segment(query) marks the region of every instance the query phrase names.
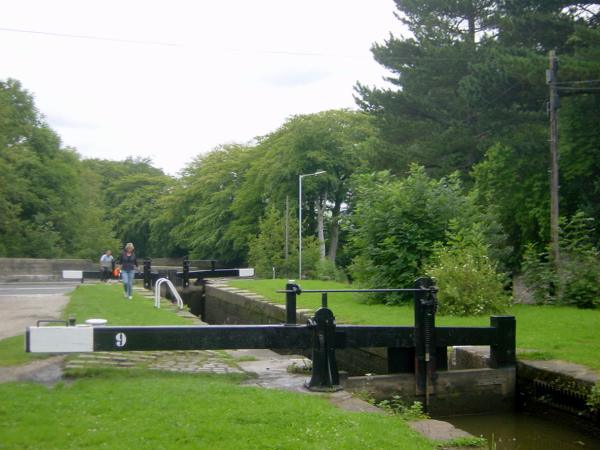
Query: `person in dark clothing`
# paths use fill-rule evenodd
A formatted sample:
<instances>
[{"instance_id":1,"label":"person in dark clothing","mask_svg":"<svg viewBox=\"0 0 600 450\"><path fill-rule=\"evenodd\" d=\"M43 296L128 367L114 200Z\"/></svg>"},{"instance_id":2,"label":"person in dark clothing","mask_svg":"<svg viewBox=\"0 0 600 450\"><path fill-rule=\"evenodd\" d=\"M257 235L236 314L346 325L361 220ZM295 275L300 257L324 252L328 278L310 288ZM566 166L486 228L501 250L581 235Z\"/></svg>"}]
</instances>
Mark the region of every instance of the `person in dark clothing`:
<instances>
[{"instance_id":1,"label":"person in dark clothing","mask_svg":"<svg viewBox=\"0 0 600 450\"><path fill-rule=\"evenodd\" d=\"M124 289L124 297L130 300L132 299L132 288L136 271L138 265L136 256L134 252L134 247L132 243L127 243L119 258L120 272Z\"/></svg>"}]
</instances>

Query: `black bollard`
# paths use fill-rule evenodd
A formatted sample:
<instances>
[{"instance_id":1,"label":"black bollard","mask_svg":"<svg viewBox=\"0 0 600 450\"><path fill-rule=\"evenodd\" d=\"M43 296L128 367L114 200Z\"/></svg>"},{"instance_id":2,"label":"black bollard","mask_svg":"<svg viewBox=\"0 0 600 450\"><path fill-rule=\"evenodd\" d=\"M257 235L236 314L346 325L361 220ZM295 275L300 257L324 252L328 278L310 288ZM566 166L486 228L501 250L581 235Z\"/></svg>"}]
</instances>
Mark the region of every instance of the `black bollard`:
<instances>
[{"instance_id":1,"label":"black bollard","mask_svg":"<svg viewBox=\"0 0 600 450\"><path fill-rule=\"evenodd\" d=\"M143 265L143 278L144 288L147 289L151 289L151 259L149 258L144 260Z\"/></svg>"},{"instance_id":2,"label":"black bollard","mask_svg":"<svg viewBox=\"0 0 600 450\"><path fill-rule=\"evenodd\" d=\"M309 325L313 330L313 342L312 359L313 365L311 378L305 385L309 390L322 391L334 391L343 389L339 385L339 374L336 361L335 352L335 317L330 309L321 307L317 310L314 317L309 320Z\"/></svg>"},{"instance_id":3,"label":"black bollard","mask_svg":"<svg viewBox=\"0 0 600 450\"><path fill-rule=\"evenodd\" d=\"M291 280L286 284L285 293L286 291L286 325L296 325L297 321L296 316L296 296L301 293L300 287Z\"/></svg>"},{"instance_id":4,"label":"black bollard","mask_svg":"<svg viewBox=\"0 0 600 450\"><path fill-rule=\"evenodd\" d=\"M183 258L183 278L182 285L183 283L183 288L185 288L189 287L189 272L190 266L189 259L187 256Z\"/></svg>"}]
</instances>

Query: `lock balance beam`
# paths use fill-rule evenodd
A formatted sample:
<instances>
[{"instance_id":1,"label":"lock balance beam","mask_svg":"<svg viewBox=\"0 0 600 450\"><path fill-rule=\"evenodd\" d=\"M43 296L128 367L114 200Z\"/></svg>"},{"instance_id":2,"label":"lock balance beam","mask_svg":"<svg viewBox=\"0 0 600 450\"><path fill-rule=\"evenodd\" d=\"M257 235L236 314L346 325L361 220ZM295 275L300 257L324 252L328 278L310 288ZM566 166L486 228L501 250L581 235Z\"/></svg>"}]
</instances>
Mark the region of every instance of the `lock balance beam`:
<instances>
[{"instance_id":1,"label":"lock balance beam","mask_svg":"<svg viewBox=\"0 0 600 450\"><path fill-rule=\"evenodd\" d=\"M227 325L223 326L107 326L100 327L80 326L28 327L26 333L26 351L33 353L60 353L106 351L190 350L228 349L301 348L311 349L312 345L312 331L308 326L302 325L291 327L283 325Z\"/></svg>"}]
</instances>

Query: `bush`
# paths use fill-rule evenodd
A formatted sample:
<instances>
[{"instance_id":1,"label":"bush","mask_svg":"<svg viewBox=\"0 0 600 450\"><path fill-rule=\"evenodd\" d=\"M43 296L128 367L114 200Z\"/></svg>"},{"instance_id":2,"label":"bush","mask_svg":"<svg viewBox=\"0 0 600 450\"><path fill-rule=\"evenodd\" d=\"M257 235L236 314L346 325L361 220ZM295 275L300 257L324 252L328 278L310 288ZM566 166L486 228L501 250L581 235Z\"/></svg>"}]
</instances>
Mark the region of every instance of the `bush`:
<instances>
[{"instance_id":1,"label":"bush","mask_svg":"<svg viewBox=\"0 0 600 450\"><path fill-rule=\"evenodd\" d=\"M600 267L597 258L593 257L578 255L572 256L564 253L561 259L561 283L562 289L560 293L560 303L585 308L591 309L600 307Z\"/></svg>"},{"instance_id":2,"label":"bush","mask_svg":"<svg viewBox=\"0 0 600 450\"><path fill-rule=\"evenodd\" d=\"M347 282L347 277L343 270L337 267L335 263L328 259L323 260L319 260L316 264L316 268L317 278L320 280L330 281Z\"/></svg>"},{"instance_id":3,"label":"bush","mask_svg":"<svg viewBox=\"0 0 600 450\"><path fill-rule=\"evenodd\" d=\"M511 298L504 289L505 279L504 275L497 272L495 266L488 256L488 246L484 243L483 234L479 226L474 226L470 229L459 231L457 227L453 225L446 245L437 245L430 261L426 268L426 273L435 280L439 289L438 300L438 311L442 314L462 316L501 313L511 304Z\"/></svg>"},{"instance_id":4,"label":"bush","mask_svg":"<svg viewBox=\"0 0 600 450\"><path fill-rule=\"evenodd\" d=\"M538 304L556 304L572 305L581 308L600 308L600 262L598 258L598 252L589 239L591 232L591 219L587 218L581 213L577 213L570 220L561 222L563 233L563 237L560 243L560 262L558 272L551 260L549 249L539 253L531 244L526 249L523 262L524 279L527 286L533 293L533 297Z\"/></svg>"},{"instance_id":5,"label":"bush","mask_svg":"<svg viewBox=\"0 0 600 450\"><path fill-rule=\"evenodd\" d=\"M451 222L467 228L474 223L481 223L482 234L497 244L496 249L503 250L501 230L492 212L484 214L477 206L475 198L464 193L457 173L437 180L430 178L423 167L412 165L408 177L399 179L386 172L355 177L353 196L356 200L353 211L346 224L351 252L354 257L349 270L354 281L363 287L378 288L410 288L418 277L423 276L423 265L431 256L436 242L444 241ZM387 295L371 297L389 304L398 303L407 300L411 296Z\"/></svg>"},{"instance_id":6,"label":"bush","mask_svg":"<svg viewBox=\"0 0 600 450\"><path fill-rule=\"evenodd\" d=\"M396 415L407 421L428 419L429 417L423 410L423 403L416 401L411 404L413 405L408 405L406 401L399 395L394 395L391 399L378 402L370 402L389 413Z\"/></svg>"},{"instance_id":7,"label":"bush","mask_svg":"<svg viewBox=\"0 0 600 450\"><path fill-rule=\"evenodd\" d=\"M558 284L558 279L556 274L548 260L549 256L548 251L540 252L531 244L527 244L525 248L522 265L523 273L523 279L527 287L532 293L532 297L536 304L553 304L557 302L555 288Z\"/></svg>"}]
</instances>

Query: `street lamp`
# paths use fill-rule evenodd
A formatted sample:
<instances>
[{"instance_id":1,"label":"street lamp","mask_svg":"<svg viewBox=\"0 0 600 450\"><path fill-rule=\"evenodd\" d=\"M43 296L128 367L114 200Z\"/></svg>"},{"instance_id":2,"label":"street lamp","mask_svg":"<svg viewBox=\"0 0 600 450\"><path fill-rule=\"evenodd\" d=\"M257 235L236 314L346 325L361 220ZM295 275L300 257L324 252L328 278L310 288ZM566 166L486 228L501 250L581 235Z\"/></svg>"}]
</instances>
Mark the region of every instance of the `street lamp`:
<instances>
[{"instance_id":1,"label":"street lamp","mask_svg":"<svg viewBox=\"0 0 600 450\"><path fill-rule=\"evenodd\" d=\"M299 266L298 271L299 269L299 280L302 280L302 179L305 177L314 176L326 173L326 171L318 171L313 173L307 174L303 174L299 175L299 215L298 213L299 219L298 229L299 239L298 246Z\"/></svg>"}]
</instances>

